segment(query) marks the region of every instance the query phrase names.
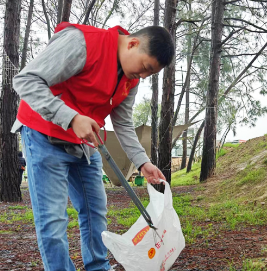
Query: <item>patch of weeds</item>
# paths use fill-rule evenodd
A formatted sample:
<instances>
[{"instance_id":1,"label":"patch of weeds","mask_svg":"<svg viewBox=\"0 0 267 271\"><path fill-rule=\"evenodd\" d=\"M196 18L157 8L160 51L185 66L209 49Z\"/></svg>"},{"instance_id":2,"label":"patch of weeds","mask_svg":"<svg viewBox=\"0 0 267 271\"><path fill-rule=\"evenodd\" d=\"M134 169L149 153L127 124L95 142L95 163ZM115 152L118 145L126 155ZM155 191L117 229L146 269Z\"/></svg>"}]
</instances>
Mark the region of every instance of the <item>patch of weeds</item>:
<instances>
[{"instance_id":1,"label":"patch of weeds","mask_svg":"<svg viewBox=\"0 0 267 271\"><path fill-rule=\"evenodd\" d=\"M32 223L34 222L34 218L32 210L27 210L29 211L26 211L24 215L24 219L29 222L33 222Z\"/></svg>"},{"instance_id":2,"label":"patch of weeds","mask_svg":"<svg viewBox=\"0 0 267 271\"><path fill-rule=\"evenodd\" d=\"M216 153L216 159L218 159L220 157L225 156L223 155L227 154L228 151L222 148L219 152Z\"/></svg>"},{"instance_id":3,"label":"patch of weeds","mask_svg":"<svg viewBox=\"0 0 267 271\"><path fill-rule=\"evenodd\" d=\"M21 221L24 223L34 223L34 220L32 210L27 208L25 212L21 213L14 213L13 211L9 212L5 212L0 215L0 222L2 222L8 224L12 224L12 223L17 221Z\"/></svg>"},{"instance_id":4,"label":"patch of weeds","mask_svg":"<svg viewBox=\"0 0 267 271\"><path fill-rule=\"evenodd\" d=\"M74 209L76 208L70 207L72 208L67 208L67 213L70 220L68 224L68 228L70 229L76 227L80 226L79 225L78 220L78 212Z\"/></svg>"},{"instance_id":5,"label":"patch of weeds","mask_svg":"<svg viewBox=\"0 0 267 271\"><path fill-rule=\"evenodd\" d=\"M191 244L194 243L197 236L202 234L202 230L200 226L193 226L193 225L190 221L186 221L185 227L184 225L182 228L182 230L187 244Z\"/></svg>"},{"instance_id":6,"label":"patch of weeds","mask_svg":"<svg viewBox=\"0 0 267 271\"><path fill-rule=\"evenodd\" d=\"M200 161L199 163L197 163L193 164L192 169L189 173L186 173L186 168L182 170L180 170L172 174L171 181L171 183L173 187L177 186L190 185L194 185L199 184L199 180L201 165Z\"/></svg>"},{"instance_id":7,"label":"patch of weeds","mask_svg":"<svg viewBox=\"0 0 267 271\"><path fill-rule=\"evenodd\" d=\"M139 214L136 216L134 215L130 217L126 217L126 218L121 217L117 219L117 223L122 225L128 227L132 226L137 220L139 218L140 214Z\"/></svg>"},{"instance_id":8,"label":"patch of weeds","mask_svg":"<svg viewBox=\"0 0 267 271\"><path fill-rule=\"evenodd\" d=\"M267 165L267 159L266 157L263 161L263 164L266 165Z\"/></svg>"},{"instance_id":9,"label":"patch of weeds","mask_svg":"<svg viewBox=\"0 0 267 271\"><path fill-rule=\"evenodd\" d=\"M231 202L230 200L223 203L214 204L208 209L207 214L208 218L214 221L225 221L226 225L233 230L237 227L236 226L241 224L258 225L264 225L267 221L267 211L259 206L254 206L254 204L248 205L244 205L237 201L232 200Z\"/></svg>"},{"instance_id":10,"label":"patch of weeds","mask_svg":"<svg viewBox=\"0 0 267 271\"><path fill-rule=\"evenodd\" d=\"M196 191L204 191L207 189L205 187L200 184L198 185L193 189Z\"/></svg>"},{"instance_id":11,"label":"patch of weeds","mask_svg":"<svg viewBox=\"0 0 267 271\"><path fill-rule=\"evenodd\" d=\"M9 206L8 209L13 210L21 210L29 208L26 206L16 205L18 206Z\"/></svg>"},{"instance_id":12,"label":"patch of weeds","mask_svg":"<svg viewBox=\"0 0 267 271\"><path fill-rule=\"evenodd\" d=\"M267 244L266 246L262 246L261 249L262 254L263 253L267 253Z\"/></svg>"},{"instance_id":13,"label":"patch of weeds","mask_svg":"<svg viewBox=\"0 0 267 271\"><path fill-rule=\"evenodd\" d=\"M206 239L214 232L213 225L211 224L206 225L208 226L202 227L194 225L193 225L192 221L190 221L188 220L182 228L183 233L187 244L194 244L192 243L196 242L196 238L202 237L200 238Z\"/></svg>"},{"instance_id":14,"label":"patch of weeds","mask_svg":"<svg viewBox=\"0 0 267 271\"><path fill-rule=\"evenodd\" d=\"M262 181L266 178L266 170L262 168L261 168L250 170L250 168L246 168L246 169L242 171L239 175L239 177L241 177L237 184L241 186L248 183L252 183L253 184L258 183Z\"/></svg>"},{"instance_id":15,"label":"patch of weeds","mask_svg":"<svg viewBox=\"0 0 267 271\"><path fill-rule=\"evenodd\" d=\"M224 188L230 188L228 187L233 185L233 180L231 179L227 179L223 181L220 183L220 188L226 187ZM220 190L221 192L221 189Z\"/></svg>"},{"instance_id":16,"label":"patch of weeds","mask_svg":"<svg viewBox=\"0 0 267 271\"><path fill-rule=\"evenodd\" d=\"M68 227L70 229L76 227L80 226L79 225L78 221L76 220L71 220L70 222L69 220Z\"/></svg>"},{"instance_id":17,"label":"patch of weeds","mask_svg":"<svg viewBox=\"0 0 267 271\"><path fill-rule=\"evenodd\" d=\"M204 199L205 197L202 195L198 195L196 199L198 201L200 201Z\"/></svg>"},{"instance_id":18,"label":"patch of weeds","mask_svg":"<svg viewBox=\"0 0 267 271\"><path fill-rule=\"evenodd\" d=\"M0 234L12 234L15 232L11 231L5 230L0 230Z\"/></svg>"},{"instance_id":19,"label":"patch of weeds","mask_svg":"<svg viewBox=\"0 0 267 271\"><path fill-rule=\"evenodd\" d=\"M78 212L73 208L67 208L67 213L69 217L70 218L74 219L78 219Z\"/></svg>"},{"instance_id":20,"label":"patch of weeds","mask_svg":"<svg viewBox=\"0 0 267 271\"><path fill-rule=\"evenodd\" d=\"M238 148L240 144L240 143L235 144L231 143L226 143L222 146L225 147L234 148Z\"/></svg>"},{"instance_id":21,"label":"patch of weeds","mask_svg":"<svg viewBox=\"0 0 267 271\"><path fill-rule=\"evenodd\" d=\"M6 212L2 213L0 215L0 222L4 222L8 224L11 224L7 222L9 221L7 220L8 216Z\"/></svg>"},{"instance_id":22,"label":"patch of weeds","mask_svg":"<svg viewBox=\"0 0 267 271\"><path fill-rule=\"evenodd\" d=\"M256 147L257 150L267 149L267 142L266 141L262 141L258 143Z\"/></svg>"},{"instance_id":23,"label":"patch of weeds","mask_svg":"<svg viewBox=\"0 0 267 271\"><path fill-rule=\"evenodd\" d=\"M33 261L32 261L30 266L33 267L35 267L39 264L37 262Z\"/></svg>"},{"instance_id":24,"label":"patch of weeds","mask_svg":"<svg viewBox=\"0 0 267 271\"><path fill-rule=\"evenodd\" d=\"M242 271L261 271L265 270L262 268L266 267L265 263L261 260L257 260L247 259L243 262Z\"/></svg>"},{"instance_id":25,"label":"patch of weeds","mask_svg":"<svg viewBox=\"0 0 267 271\"><path fill-rule=\"evenodd\" d=\"M246 154L246 153L242 155L242 157L237 158L238 160L239 165L241 163L248 163L249 159L250 159L254 156L251 154Z\"/></svg>"},{"instance_id":26,"label":"patch of weeds","mask_svg":"<svg viewBox=\"0 0 267 271\"><path fill-rule=\"evenodd\" d=\"M132 226L140 216L141 215L140 212L136 206L132 207L120 209L115 209L115 207L114 206L110 206L108 212L107 217L108 215L108 219L114 219L116 220L118 224L128 227ZM147 200L143 200L142 203L145 207L148 205L149 201Z\"/></svg>"}]
</instances>

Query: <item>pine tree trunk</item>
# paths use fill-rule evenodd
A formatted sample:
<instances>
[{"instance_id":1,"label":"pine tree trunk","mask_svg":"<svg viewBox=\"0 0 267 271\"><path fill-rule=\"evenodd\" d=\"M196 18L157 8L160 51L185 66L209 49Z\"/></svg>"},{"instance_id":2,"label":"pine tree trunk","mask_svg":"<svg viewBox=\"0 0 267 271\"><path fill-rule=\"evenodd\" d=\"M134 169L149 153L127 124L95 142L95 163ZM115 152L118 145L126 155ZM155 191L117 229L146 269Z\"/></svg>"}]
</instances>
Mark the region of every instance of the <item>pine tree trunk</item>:
<instances>
[{"instance_id":1,"label":"pine tree trunk","mask_svg":"<svg viewBox=\"0 0 267 271\"><path fill-rule=\"evenodd\" d=\"M46 8L45 2L46 1L42 0L42 4L43 10L47 25L48 39L49 41L51 38L51 33L50 22L48 14Z\"/></svg>"},{"instance_id":2,"label":"pine tree trunk","mask_svg":"<svg viewBox=\"0 0 267 271\"><path fill-rule=\"evenodd\" d=\"M11 202L18 202L22 200L20 188L18 165L18 146L17 135L9 133L16 118L18 102L18 96L12 88L12 78L18 71L19 61L19 57L18 53L19 45L20 18L21 4L21 0L7 0L6 7L4 29L4 45L2 83L2 87L0 103L0 201Z\"/></svg>"},{"instance_id":3,"label":"pine tree trunk","mask_svg":"<svg viewBox=\"0 0 267 271\"><path fill-rule=\"evenodd\" d=\"M151 161L154 165L158 166L158 115L158 74L154 74L153 76L152 74L152 89L151 110ZM157 26L159 25L159 0L155 0L154 3L154 25Z\"/></svg>"},{"instance_id":4,"label":"pine tree trunk","mask_svg":"<svg viewBox=\"0 0 267 271\"><path fill-rule=\"evenodd\" d=\"M63 0L58 0L58 6L57 19L57 23L58 25L61 21L62 16L63 4Z\"/></svg>"},{"instance_id":5,"label":"pine tree trunk","mask_svg":"<svg viewBox=\"0 0 267 271\"><path fill-rule=\"evenodd\" d=\"M172 139L172 121L174 109L174 102L175 80L175 56L173 60L169 66L164 69L163 82L163 93L162 97L161 118L159 126L159 160L158 164L160 169L163 173L167 181L171 184L171 161ZM173 38L175 45L175 37L176 27L175 23L178 0L166 0L165 3L164 26L170 33ZM160 191L164 190L163 185Z\"/></svg>"},{"instance_id":6,"label":"pine tree trunk","mask_svg":"<svg viewBox=\"0 0 267 271\"><path fill-rule=\"evenodd\" d=\"M216 148L217 116L218 94L219 85L220 65L221 61L222 41L223 21L224 7L223 1L219 0L214 0L212 3L212 15L211 38L211 48L210 67L209 82L207 96L205 124L202 162L201 167L200 182L206 181L209 177L213 176L216 165Z\"/></svg>"},{"instance_id":7,"label":"pine tree trunk","mask_svg":"<svg viewBox=\"0 0 267 271\"><path fill-rule=\"evenodd\" d=\"M205 122L204 120L198 130L196 135L194 141L191 152L188 163L187 168L187 172L188 174L191 170L194 157L197 144L199 140L200 136L205 124Z\"/></svg>"},{"instance_id":8,"label":"pine tree trunk","mask_svg":"<svg viewBox=\"0 0 267 271\"><path fill-rule=\"evenodd\" d=\"M191 56L192 45L191 38L192 30L192 26L193 25L189 24L188 34L188 38L187 61L187 66L189 70L188 82L186 88L186 94L185 113L185 123L186 125L189 121L189 104L190 84L191 66L191 62L190 64ZM183 142L183 154L182 158L181 169L183 169L186 167L187 157L187 138L188 130L184 130L182 138L183 138L182 144ZM189 13L189 20L191 17L191 0L190 0L188 4L189 6L189 10L188 15Z\"/></svg>"},{"instance_id":9,"label":"pine tree trunk","mask_svg":"<svg viewBox=\"0 0 267 271\"><path fill-rule=\"evenodd\" d=\"M182 158L181 169L184 169L186 167L187 157L187 138L188 130L185 130L183 133L182 139L183 147L183 154ZM185 117L185 123L188 123L189 121L189 93L190 83L189 81L186 91L186 100ZM189 79L190 81L190 78Z\"/></svg>"},{"instance_id":10,"label":"pine tree trunk","mask_svg":"<svg viewBox=\"0 0 267 271\"><path fill-rule=\"evenodd\" d=\"M30 0L30 4L28 14L26 29L25 34L24 40L22 53L21 64L20 68L21 70L25 67L26 63L27 53L28 47L28 43L30 32L32 18L33 10L34 0Z\"/></svg>"},{"instance_id":11,"label":"pine tree trunk","mask_svg":"<svg viewBox=\"0 0 267 271\"><path fill-rule=\"evenodd\" d=\"M62 21L67 22L69 22L70 12L71 10L72 0L64 0L63 10L62 15Z\"/></svg>"}]
</instances>

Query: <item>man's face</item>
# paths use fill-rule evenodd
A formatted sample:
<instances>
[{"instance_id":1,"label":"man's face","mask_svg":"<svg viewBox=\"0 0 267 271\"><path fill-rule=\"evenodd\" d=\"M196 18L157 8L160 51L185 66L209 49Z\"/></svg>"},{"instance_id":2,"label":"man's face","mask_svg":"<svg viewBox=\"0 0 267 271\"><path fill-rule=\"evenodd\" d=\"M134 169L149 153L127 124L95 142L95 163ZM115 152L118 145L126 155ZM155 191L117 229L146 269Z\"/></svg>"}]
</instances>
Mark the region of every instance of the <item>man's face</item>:
<instances>
[{"instance_id":1,"label":"man's face","mask_svg":"<svg viewBox=\"0 0 267 271\"><path fill-rule=\"evenodd\" d=\"M149 76L155 73L158 73L163 67L160 66L156 58L150 56L141 50L140 49L140 42L141 41L136 38L131 38L127 45L128 45L127 48L121 58L120 61L122 68L126 77L130 79L137 79L142 78L144 79Z\"/></svg>"}]
</instances>

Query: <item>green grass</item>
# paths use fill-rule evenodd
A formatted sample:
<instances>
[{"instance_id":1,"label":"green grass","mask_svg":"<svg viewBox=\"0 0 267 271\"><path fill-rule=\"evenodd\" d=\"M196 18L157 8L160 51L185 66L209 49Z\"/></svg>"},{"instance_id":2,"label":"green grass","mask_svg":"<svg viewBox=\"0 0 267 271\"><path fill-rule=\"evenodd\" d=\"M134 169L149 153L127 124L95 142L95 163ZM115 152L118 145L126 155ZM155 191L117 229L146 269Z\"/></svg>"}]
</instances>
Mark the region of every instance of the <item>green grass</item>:
<instances>
[{"instance_id":1,"label":"green grass","mask_svg":"<svg viewBox=\"0 0 267 271\"><path fill-rule=\"evenodd\" d=\"M234 144L230 143L226 143L222 146L224 147L228 147L235 148L239 147L240 143Z\"/></svg>"},{"instance_id":2,"label":"green grass","mask_svg":"<svg viewBox=\"0 0 267 271\"><path fill-rule=\"evenodd\" d=\"M267 149L267 142L266 141L262 141L258 143L256 147L256 149L260 151L264 149Z\"/></svg>"},{"instance_id":3,"label":"green grass","mask_svg":"<svg viewBox=\"0 0 267 271\"><path fill-rule=\"evenodd\" d=\"M186 173L186 168L182 170L180 170L172 174L171 181L172 188L173 187L177 186L192 185L199 184L199 180L201 165L200 161L199 163L197 163L193 164L192 169L189 173Z\"/></svg>"},{"instance_id":4,"label":"green grass","mask_svg":"<svg viewBox=\"0 0 267 271\"><path fill-rule=\"evenodd\" d=\"M26 206L16 205L18 206L9 206L8 209L13 210L21 210L29 208Z\"/></svg>"},{"instance_id":5,"label":"green grass","mask_svg":"<svg viewBox=\"0 0 267 271\"><path fill-rule=\"evenodd\" d=\"M242 268L241 270L240 268L236 269L232 263L229 264L229 271L261 271L265 270L264 267L266 267L264 261L264 259L259 260L251 259L246 259L243 261Z\"/></svg>"},{"instance_id":6,"label":"green grass","mask_svg":"<svg viewBox=\"0 0 267 271\"><path fill-rule=\"evenodd\" d=\"M116 222L117 223L126 227L130 227L131 226L136 222L140 215L140 211L136 207L132 205L132 207L121 209L115 209L114 205L109 208L107 216L110 221L115 220ZM148 205L149 201L147 200L143 200L142 202L145 207Z\"/></svg>"},{"instance_id":7,"label":"green grass","mask_svg":"<svg viewBox=\"0 0 267 271\"><path fill-rule=\"evenodd\" d=\"M0 222L6 223L7 224L11 224L17 221L21 221L24 223L33 223L34 220L32 210L27 208L28 209L22 208L25 209L25 212L21 213L16 213L12 211L8 212L5 212L1 213L0 218Z\"/></svg>"},{"instance_id":8,"label":"green grass","mask_svg":"<svg viewBox=\"0 0 267 271\"><path fill-rule=\"evenodd\" d=\"M219 152L216 153L216 159L218 159L218 158L223 156L228 153L228 149L224 149L227 148L238 148L240 144L225 143L222 148L221 148Z\"/></svg>"},{"instance_id":9,"label":"green grass","mask_svg":"<svg viewBox=\"0 0 267 271\"><path fill-rule=\"evenodd\" d=\"M19 206L12 206L8 207L8 209L13 211L10 211L4 212L0 214L0 222L6 223L7 224L11 224L15 222L20 221L24 223L34 223L34 219L32 210L31 209L24 206L17 205ZM78 227L78 212L73 208L67 208L67 212L69 217L70 222L69 220L68 228ZM16 213L12 210L25 210L25 212L18 213L17 211Z\"/></svg>"},{"instance_id":10,"label":"green grass","mask_svg":"<svg viewBox=\"0 0 267 271\"><path fill-rule=\"evenodd\" d=\"M187 243L194 243L199 235L203 238L211 238L216 236L218 229L218 225L216 229L215 229L213 224L219 225L223 229L229 229L233 230L243 225L265 225L267 222L267 210L259 206L254 206L254 204L243 204L237 200L229 200L221 202L219 201L207 205L208 199L201 195L199 195L195 198L188 194L180 195L179 196L173 195L173 206L180 219L184 235ZM108 217L110 219L115 223L122 225L128 228L134 224L140 215L139 210L133 206L129 208L121 209L115 209L114 206L109 208ZM146 207L149 200L143 200L142 202ZM203 205L199 205L200 202Z\"/></svg>"},{"instance_id":11,"label":"green grass","mask_svg":"<svg viewBox=\"0 0 267 271\"><path fill-rule=\"evenodd\" d=\"M0 230L0 234L12 234L15 232L11 231L5 230Z\"/></svg>"},{"instance_id":12,"label":"green grass","mask_svg":"<svg viewBox=\"0 0 267 271\"><path fill-rule=\"evenodd\" d=\"M67 213L69 217L69 221L68 226L69 229L76 227L80 226L79 225L78 220L78 213L73 207L71 208L67 208Z\"/></svg>"},{"instance_id":13,"label":"green grass","mask_svg":"<svg viewBox=\"0 0 267 271\"><path fill-rule=\"evenodd\" d=\"M220 151L216 153L216 159L218 159L220 157L225 156L223 155L227 154L227 150L226 150L222 148L221 150L220 148Z\"/></svg>"},{"instance_id":14,"label":"green grass","mask_svg":"<svg viewBox=\"0 0 267 271\"><path fill-rule=\"evenodd\" d=\"M252 185L252 186L262 181L266 180L266 177L267 173L265 168L261 168L253 169L249 166L242 171L241 171L239 175L238 174L239 179L237 183L237 185L241 186L247 184Z\"/></svg>"},{"instance_id":15,"label":"green grass","mask_svg":"<svg viewBox=\"0 0 267 271\"><path fill-rule=\"evenodd\" d=\"M186 173L186 168L182 170L180 170L172 174L172 178L171 183L173 187L177 186L192 185L199 184L199 179L201 167L201 162L193 164L192 169L189 173ZM222 148L216 155L216 159L223 156L229 152L226 149ZM223 147L230 147L235 148L239 147L240 144L225 143Z\"/></svg>"}]
</instances>

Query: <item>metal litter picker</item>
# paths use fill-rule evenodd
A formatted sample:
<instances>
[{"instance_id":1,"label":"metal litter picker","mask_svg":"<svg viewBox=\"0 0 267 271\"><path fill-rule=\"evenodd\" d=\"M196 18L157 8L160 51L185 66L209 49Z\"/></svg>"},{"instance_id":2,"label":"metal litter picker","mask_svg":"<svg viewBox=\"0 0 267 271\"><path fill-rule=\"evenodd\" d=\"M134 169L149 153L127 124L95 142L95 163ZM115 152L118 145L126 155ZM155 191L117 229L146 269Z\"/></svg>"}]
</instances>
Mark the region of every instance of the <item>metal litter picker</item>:
<instances>
[{"instance_id":1,"label":"metal litter picker","mask_svg":"<svg viewBox=\"0 0 267 271\"><path fill-rule=\"evenodd\" d=\"M106 141L106 130L104 130L104 142L103 141L99 134L96 133L97 136L101 144L99 144L98 148L104 156L107 161L115 173L123 187L125 188L128 194L135 204L139 210L141 214L149 226L151 228L155 230L156 230L155 226L154 226L150 216L141 202L127 181L117 165L111 156L106 147L104 143ZM89 146L93 148L97 148L95 146L89 143L85 140L83 138L82 142Z\"/></svg>"}]
</instances>

